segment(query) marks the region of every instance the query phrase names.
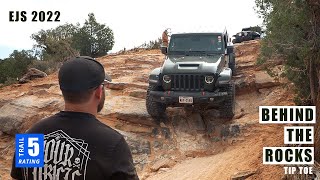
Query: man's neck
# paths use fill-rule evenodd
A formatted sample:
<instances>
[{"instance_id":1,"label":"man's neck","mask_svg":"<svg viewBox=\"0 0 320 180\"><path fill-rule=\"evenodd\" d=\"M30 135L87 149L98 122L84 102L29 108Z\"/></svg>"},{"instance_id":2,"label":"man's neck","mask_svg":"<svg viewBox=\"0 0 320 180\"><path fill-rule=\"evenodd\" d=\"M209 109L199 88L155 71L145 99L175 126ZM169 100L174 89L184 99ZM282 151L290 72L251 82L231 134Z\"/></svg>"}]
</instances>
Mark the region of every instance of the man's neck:
<instances>
[{"instance_id":1,"label":"man's neck","mask_svg":"<svg viewBox=\"0 0 320 180\"><path fill-rule=\"evenodd\" d=\"M87 113L91 114L95 116L97 115L97 110L91 106L80 104L75 104L65 103L65 106L64 111L79 112Z\"/></svg>"}]
</instances>

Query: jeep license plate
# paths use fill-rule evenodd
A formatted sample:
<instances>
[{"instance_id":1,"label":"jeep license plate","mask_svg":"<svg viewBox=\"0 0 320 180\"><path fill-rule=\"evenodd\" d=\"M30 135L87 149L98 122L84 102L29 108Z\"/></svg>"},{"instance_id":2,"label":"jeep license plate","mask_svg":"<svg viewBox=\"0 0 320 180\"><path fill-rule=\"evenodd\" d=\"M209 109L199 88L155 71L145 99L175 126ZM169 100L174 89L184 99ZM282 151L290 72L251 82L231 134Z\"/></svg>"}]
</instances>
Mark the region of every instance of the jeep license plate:
<instances>
[{"instance_id":1,"label":"jeep license plate","mask_svg":"<svg viewBox=\"0 0 320 180\"><path fill-rule=\"evenodd\" d=\"M191 97L179 96L179 103L189 104L193 104L193 97Z\"/></svg>"}]
</instances>

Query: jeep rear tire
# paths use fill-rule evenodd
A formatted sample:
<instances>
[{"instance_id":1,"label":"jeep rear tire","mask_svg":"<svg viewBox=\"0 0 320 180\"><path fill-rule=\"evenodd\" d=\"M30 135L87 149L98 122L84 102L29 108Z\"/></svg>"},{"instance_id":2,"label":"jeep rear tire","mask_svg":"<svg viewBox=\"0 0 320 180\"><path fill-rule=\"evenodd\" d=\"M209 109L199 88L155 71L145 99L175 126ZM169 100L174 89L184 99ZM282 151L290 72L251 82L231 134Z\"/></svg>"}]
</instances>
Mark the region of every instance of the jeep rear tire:
<instances>
[{"instance_id":1,"label":"jeep rear tire","mask_svg":"<svg viewBox=\"0 0 320 180\"><path fill-rule=\"evenodd\" d=\"M232 119L235 114L235 88L234 83L231 83L225 86L226 87L221 88L222 92L226 92L229 94L226 97L225 101L223 103L220 107L219 109L220 113L220 117L223 118L230 120Z\"/></svg>"},{"instance_id":2,"label":"jeep rear tire","mask_svg":"<svg viewBox=\"0 0 320 180\"><path fill-rule=\"evenodd\" d=\"M150 96L150 91L160 91L161 89L161 87L155 85L149 84L148 91L147 89L146 102L146 108L149 115L154 118L158 119L160 117L165 117L166 105L152 100L154 99Z\"/></svg>"}]
</instances>

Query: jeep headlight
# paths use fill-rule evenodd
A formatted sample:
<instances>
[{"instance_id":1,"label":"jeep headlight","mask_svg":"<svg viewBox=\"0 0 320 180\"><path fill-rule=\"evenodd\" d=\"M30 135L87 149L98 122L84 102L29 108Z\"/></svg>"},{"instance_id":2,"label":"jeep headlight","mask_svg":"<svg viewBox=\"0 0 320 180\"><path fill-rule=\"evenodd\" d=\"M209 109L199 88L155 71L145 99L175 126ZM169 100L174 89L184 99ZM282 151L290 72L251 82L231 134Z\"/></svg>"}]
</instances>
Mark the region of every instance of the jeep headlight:
<instances>
[{"instance_id":1,"label":"jeep headlight","mask_svg":"<svg viewBox=\"0 0 320 180\"><path fill-rule=\"evenodd\" d=\"M212 76L205 76L205 81L208 85L209 84L213 83L214 79L214 77Z\"/></svg>"},{"instance_id":2,"label":"jeep headlight","mask_svg":"<svg viewBox=\"0 0 320 180\"><path fill-rule=\"evenodd\" d=\"M171 81L171 77L168 75L164 75L163 77L163 81L166 83L170 83Z\"/></svg>"}]
</instances>

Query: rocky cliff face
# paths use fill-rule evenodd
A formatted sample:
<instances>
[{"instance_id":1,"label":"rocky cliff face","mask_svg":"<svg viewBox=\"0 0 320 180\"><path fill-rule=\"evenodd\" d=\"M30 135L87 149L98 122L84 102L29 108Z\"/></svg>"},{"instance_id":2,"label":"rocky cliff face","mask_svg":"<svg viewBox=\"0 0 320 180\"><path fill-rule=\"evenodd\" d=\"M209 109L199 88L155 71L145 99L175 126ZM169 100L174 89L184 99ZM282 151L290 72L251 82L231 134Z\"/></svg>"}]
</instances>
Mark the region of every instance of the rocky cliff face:
<instances>
[{"instance_id":1,"label":"rocky cliff face","mask_svg":"<svg viewBox=\"0 0 320 180\"><path fill-rule=\"evenodd\" d=\"M182 108L167 108L168 122L158 124L147 114L145 104L146 91L148 84L148 75L152 69L161 66L164 57L158 50L135 52L119 55L110 55L98 59L104 66L107 73L111 75L114 83L107 92L104 110L97 116L102 122L114 128L124 135L131 149L137 170L141 178L162 179L180 179L175 174L182 175L184 170L196 169L197 165L186 167L182 170L178 168L191 158L216 156L235 144L239 151L243 151L239 148L242 144L244 149L250 148L254 134L261 133L251 129L255 127L259 128L257 114L259 105L292 105L291 96L284 88L278 87L288 83L284 80L279 78L275 79L254 64L259 52L259 41L253 41L248 43L241 44L236 47L236 57L238 73L234 80L236 84L237 98L236 108L237 114L231 122L224 122L218 119L217 110L212 110L203 114L190 110L186 111ZM25 84L17 84L0 89L0 178L8 179L14 147L14 134L24 132L42 118L50 116L63 109L64 105L57 78L57 72L42 79L37 79ZM220 177L228 177L238 169L231 166L230 170L222 173ZM244 167L251 167L249 163L254 164L256 160L249 157ZM224 163L220 162L221 167L235 164L229 160ZM197 171L189 176L195 178L203 177ZM236 151L223 156L237 158ZM206 171L208 179L215 176ZM281 72L281 64L274 68ZM269 131L279 131L276 127ZM262 151L258 150L255 155L259 155ZM255 148L260 148L259 144Z\"/></svg>"}]
</instances>

